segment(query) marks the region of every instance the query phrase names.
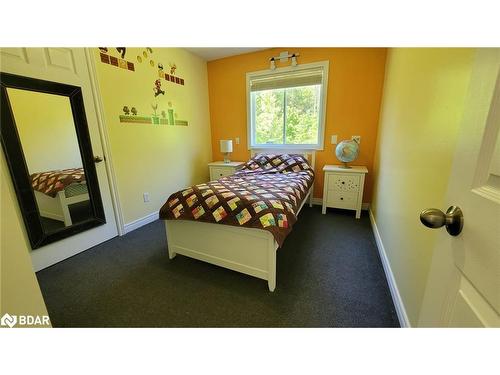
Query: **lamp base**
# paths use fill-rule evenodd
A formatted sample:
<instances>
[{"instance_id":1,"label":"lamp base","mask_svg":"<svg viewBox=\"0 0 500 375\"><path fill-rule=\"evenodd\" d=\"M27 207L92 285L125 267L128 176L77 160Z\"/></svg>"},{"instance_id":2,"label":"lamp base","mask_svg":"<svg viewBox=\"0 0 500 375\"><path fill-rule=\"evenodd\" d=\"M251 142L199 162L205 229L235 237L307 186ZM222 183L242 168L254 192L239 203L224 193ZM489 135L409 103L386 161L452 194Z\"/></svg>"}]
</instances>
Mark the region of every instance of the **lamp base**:
<instances>
[{"instance_id":1,"label":"lamp base","mask_svg":"<svg viewBox=\"0 0 500 375\"><path fill-rule=\"evenodd\" d=\"M224 153L224 160L223 158L224 163L230 163L231 161L229 157L230 157L230 153Z\"/></svg>"}]
</instances>

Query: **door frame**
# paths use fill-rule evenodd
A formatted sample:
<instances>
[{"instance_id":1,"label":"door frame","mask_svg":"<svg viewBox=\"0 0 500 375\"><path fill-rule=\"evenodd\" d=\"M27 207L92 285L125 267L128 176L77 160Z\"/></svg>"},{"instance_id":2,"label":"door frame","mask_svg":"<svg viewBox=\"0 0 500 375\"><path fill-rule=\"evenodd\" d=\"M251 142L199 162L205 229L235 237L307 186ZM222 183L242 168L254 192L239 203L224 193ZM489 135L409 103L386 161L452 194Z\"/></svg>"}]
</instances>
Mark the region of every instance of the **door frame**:
<instances>
[{"instance_id":1,"label":"door frame","mask_svg":"<svg viewBox=\"0 0 500 375\"><path fill-rule=\"evenodd\" d=\"M84 50L87 62L93 96L95 98L94 102L99 131L102 145L103 154L110 190L112 202L119 237L125 235L123 212L117 186L117 180L113 162L112 154L110 144L109 134L104 114L104 106L99 88L96 66L92 48L86 46Z\"/></svg>"}]
</instances>

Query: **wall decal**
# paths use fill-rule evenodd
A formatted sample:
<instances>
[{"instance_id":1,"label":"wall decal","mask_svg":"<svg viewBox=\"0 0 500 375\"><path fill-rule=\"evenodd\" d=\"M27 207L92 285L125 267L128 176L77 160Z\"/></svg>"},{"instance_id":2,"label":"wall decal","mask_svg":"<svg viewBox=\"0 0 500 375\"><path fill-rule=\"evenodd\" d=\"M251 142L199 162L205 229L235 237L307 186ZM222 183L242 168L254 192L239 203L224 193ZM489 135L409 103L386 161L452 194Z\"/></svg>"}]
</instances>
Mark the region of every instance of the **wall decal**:
<instances>
[{"instance_id":1,"label":"wall decal","mask_svg":"<svg viewBox=\"0 0 500 375\"><path fill-rule=\"evenodd\" d=\"M178 114L174 112L171 101L169 102L167 111L163 110L160 111L161 118L158 114L158 103L151 103L151 107L153 110L152 116L137 116L138 112L134 106L129 110L128 106L123 106L122 110L125 114L119 116L119 121L122 123L127 123L144 124L151 125L188 126L188 121L184 120L177 120Z\"/></svg>"},{"instance_id":2,"label":"wall decal","mask_svg":"<svg viewBox=\"0 0 500 375\"><path fill-rule=\"evenodd\" d=\"M121 58L124 59L126 51L126 47L117 47L116 49L120 54Z\"/></svg>"},{"instance_id":3,"label":"wall decal","mask_svg":"<svg viewBox=\"0 0 500 375\"><path fill-rule=\"evenodd\" d=\"M172 59L167 64L168 49L154 52L151 47L136 48L118 47L99 47L99 54L101 62L118 68L135 72L139 69L138 74L129 82L133 90L125 91L115 93L125 99L121 103L125 103L131 100L140 106L122 105L118 117L120 123L127 124L138 124L158 126L189 126L188 120L182 119L183 115L189 107L189 100L186 96L187 92L179 88L185 85L185 79L178 76L178 72L183 72ZM149 77L153 80L153 102L150 101L151 86L145 85L148 81ZM163 80L176 85L179 89L167 85ZM125 56L135 60L134 62L126 61ZM123 82L124 86L128 87L129 83ZM151 110L143 110L151 105ZM116 80L124 78L117 75ZM139 112L138 108L143 108Z\"/></svg>"},{"instance_id":4,"label":"wall decal","mask_svg":"<svg viewBox=\"0 0 500 375\"><path fill-rule=\"evenodd\" d=\"M175 63L169 63L170 67L170 74L164 72L163 64L159 63L158 64L158 73L160 78L164 78L166 81L177 84L182 85L186 84L185 83L184 79L176 76L176 71L177 67Z\"/></svg>"},{"instance_id":5,"label":"wall decal","mask_svg":"<svg viewBox=\"0 0 500 375\"><path fill-rule=\"evenodd\" d=\"M151 120L153 124L158 125L160 123L160 119L158 115L157 117L157 112L158 104L156 103L152 103L151 106L154 112L152 116Z\"/></svg>"},{"instance_id":6,"label":"wall decal","mask_svg":"<svg viewBox=\"0 0 500 375\"><path fill-rule=\"evenodd\" d=\"M101 62L107 64L111 65L127 70L131 71L135 71L134 63L123 59L125 55L126 49L125 47L119 47L115 49L120 53L121 59L111 55L109 49L106 47L98 47L100 51L100 58Z\"/></svg>"},{"instance_id":7,"label":"wall decal","mask_svg":"<svg viewBox=\"0 0 500 375\"><path fill-rule=\"evenodd\" d=\"M170 66L170 73L171 75L175 75L175 72L177 67L175 63L173 64L169 64Z\"/></svg>"},{"instance_id":8,"label":"wall decal","mask_svg":"<svg viewBox=\"0 0 500 375\"><path fill-rule=\"evenodd\" d=\"M154 85L155 85L153 89L154 93L155 98L156 97L161 94L164 95L165 93L165 91L161 89L161 81L160 79L156 79Z\"/></svg>"}]
</instances>

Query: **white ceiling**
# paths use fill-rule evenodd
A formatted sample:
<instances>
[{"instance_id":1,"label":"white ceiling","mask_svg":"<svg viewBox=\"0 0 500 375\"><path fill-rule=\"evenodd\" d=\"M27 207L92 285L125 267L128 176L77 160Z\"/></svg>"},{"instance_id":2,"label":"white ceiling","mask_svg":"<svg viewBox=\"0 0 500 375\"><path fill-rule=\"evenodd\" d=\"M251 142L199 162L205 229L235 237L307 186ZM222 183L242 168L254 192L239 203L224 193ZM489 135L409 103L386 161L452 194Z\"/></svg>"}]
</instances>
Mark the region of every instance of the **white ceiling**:
<instances>
[{"instance_id":1,"label":"white ceiling","mask_svg":"<svg viewBox=\"0 0 500 375\"><path fill-rule=\"evenodd\" d=\"M205 60L210 61L226 57L238 55L257 51L266 49L268 48L245 48L217 47L211 48L184 48L187 50L199 56Z\"/></svg>"}]
</instances>

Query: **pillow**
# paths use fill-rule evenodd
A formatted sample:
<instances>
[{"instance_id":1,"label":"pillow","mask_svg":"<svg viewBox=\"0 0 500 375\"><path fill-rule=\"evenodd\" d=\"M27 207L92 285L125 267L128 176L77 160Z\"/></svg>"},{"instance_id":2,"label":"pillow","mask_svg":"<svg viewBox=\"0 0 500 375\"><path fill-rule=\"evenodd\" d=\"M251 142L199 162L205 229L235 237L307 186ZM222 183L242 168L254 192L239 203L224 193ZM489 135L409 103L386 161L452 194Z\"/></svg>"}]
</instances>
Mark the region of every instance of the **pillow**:
<instances>
[{"instance_id":1,"label":"pillow","mask_svg":"<svg viewBox=\"0 0 500 375\"><path fill-rule=\"evenodd\" d=\"M313 170L304 156L296 154L257 154L252 158L243 166L242 170L259 171L284 173L297 172L304 170Z\"/></svg>"}]
</instances>

